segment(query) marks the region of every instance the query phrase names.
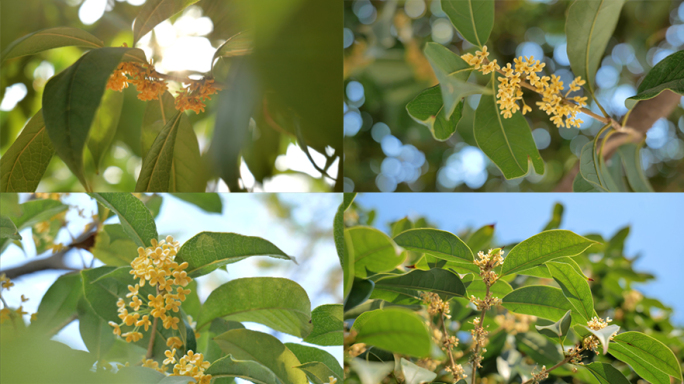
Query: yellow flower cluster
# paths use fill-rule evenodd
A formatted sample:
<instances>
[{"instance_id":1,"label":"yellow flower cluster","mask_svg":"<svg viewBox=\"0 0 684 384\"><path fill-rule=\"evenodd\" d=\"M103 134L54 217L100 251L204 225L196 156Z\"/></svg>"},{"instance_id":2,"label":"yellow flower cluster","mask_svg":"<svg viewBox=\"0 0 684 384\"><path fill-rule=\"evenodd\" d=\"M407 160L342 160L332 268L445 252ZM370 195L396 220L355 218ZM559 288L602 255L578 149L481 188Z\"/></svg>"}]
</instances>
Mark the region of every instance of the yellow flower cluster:
<instances>
[{"instance_id":1,"label":"yellow flower cluster","mask_svg":"<svg viewBox=\"0 0 684 384\"><path fill-rule=\"evenodd\" d=\"M140 65L128 62L121 62L117 68L111 76L107 84L106 88L112 90L120 92L125 88L127 88L129 83L135 85L138 92L138 98L143 101L156 100L168 89L168 85L163 79L159 79L154 76L155 73L154 66L150 64L144 64Z\"/></svg>"},{"instance_id":2,"label":"yellow flower cluster","mask_svg":"<svg viewBox=\"0 0 684 384\"><path fill-rule=\"evenodd\" d=\"M190 376L194 378L198 384L209 384L211 380L212 376L204 373L205 370L210 366L210 362L204 360L204 356L200 353L195 353L190 350L174 365L172 376ZM167 350L165 354L168 358L164 361L164 365L176 363L175 357L174 357L176 350Z\"/></svg>"},{"instance_id":3,"label":"yellow flower cluster","mask_svg":"<svg viewBox=\"0 0 684 384\"><path fill-rule=\"evenodd\" d=\"M480 317L476 317L473 321L474 328L471 330L472 342L472 346L475 350L477 352L479 348L479 353L475 353L471 355L470 360L471 364L481 367L482 355L486 352L486 348L484 348L488 342L488 331L482 326Z\"/></svg>"},{"instance_id":4,"label":"yellow flower cluster","mask_svg":"<svg viewBox=\"0 0 684 384\"><path fill-rule=\"evenodd\" d=\"M594 317L589 321L587 323L587 327L595 331L601 330L608 326L608 323L612 321L608 316L605 321L602 318ZM599 339L595 336L591 335L583 340L582 344L585 350L593 350L597 353L599 353L597 349L600 343Z\"/></svg>"},{"instance_id":5,"label":"yellow flower cluster","mask_svg":"<svg viewBox=\"0 0 684 384\"><path fill-rule=\"evenodd\" d=\"M4 306L0 311L0 324L4 323L5 321L13 319L15 315L20 318L24 315L28 314L28 312L23 311L23 306L21 306L13 312L9 307L8 309L6 302L2 298L2 302ZM0 294L2 289L8 290L15 285L4 273L0 277ZM22 293L21 298L21 302L25 302L29 300ZM31 321L35 321L38 313L33 313L31 316ZM1 293L0 296L1 299Z\"/></svg>"},{"instance_id":6,"label":"yellow flower cluster","mask_svg":"<svg viewBox=\"0 0 684 384\"><path fill-rule=\"evenodd\" d=\"M509 334L514 335L520 333L524 333L528 331L531 325L537 321L537 317L528 315L519 314L515 314L511 312L508 312L504 315L497 315L495 318L495 322L501 327Z\"/></svg>"},{"instance_id":7,"label":"yellow flower cluster","mask_svg":"<svg viewBox=\"0 0 684 384\"><path fill-rule=\"evenodd\" d=\"M440 298L438 294L433 292L421 292L420 295L423 303L428 305L428 313L433 316L442 313L444 314L446 318L450 318L450 309L448 301L444 301Z\"/></svg>"},{"instance_id":8,"label":"yellow flower cluster","mask_svg":"<svg viewBox=\"0 0 684 384\"><path fill-rule=\"evenodd\" d=\"M504 263L503 255L504 251L500 248L495 249L490 249L486 255L481 250L478 254L478 259L473 261L480 269L480 275L485 283L490 287L498 279L498 275L493 270Z\"/></svg>"},{"instance_id":9,"label":"yellow flower cluster","mask_svg":"<svg viewBox=\"0 0 684 384\"><path fill-rule=\"evenodd\" d=\"M484 299L480 299L471 294L470 302L476 306L479 311L487 310L494 306L501 304L501 299L494 297L490 295Z\"/></svg>"},{"instance_id":10,"label":"yellow flower cluster","mask_svg":"<svg viewBox=\"0 0 684 384\"><path fill-rule=\"evenodd\" d=\"M204 101L211 98L209 97L217 92L221 89L214 83L214 79L204 79L203 81L193 82L187 87L178 92L175 102L176 109L182 112L188 110L192 110L197 114L204 111L205 106Z\"/></svg>"},{"instance_id":11,"label":"yellow flower cluster","mask_svg":"<svg viewBox=\"0 0 684 384\"><path fill-rule=\"evenodd\" d=\"M157 242L155 238L151 240L152 246L147 248L138 247L138 256L130 263L133 268L130 272L139 282L135 286L129 285L128 288L130 292L126 295L131 301L127 303L122 297L117 302L119 317L122 321L120 324L110 321L114 334L124 337L127 342L136 342L144 336L138 331L142 326L146 332L151 325L150 317L161 319L164 328L178 330L179 318L167 314L167 312L179 312L180 305L191 291L183 288L192 280L183 269L188 267L187 261L179 264L174 260L180 244L169 235L165 240ZM148 294L147 299L138 297L140 287L144 287L147 282L156 289L157 295ZM120 326L134 326L134 330L122 334ZM127 305L132 311L128 312Z\"/></svg>"},{"instance_id":12,"label":"yellow flower cluster","mask_svg":"<svg viewBox=\"0 0 684 384\"><path fill-rule=\"evenodd\" d=\"M497 97L503 118L511 118L516 112L521 110L523 115L533 110L523 101L522 83L542 95L542 101L536 103L541 110L552 116L551 121L558 127L578 127L584 122L576 116L581 112L581 108L587 105L587 97L576 96L570 99L576 103L567 102L567 98L571 92L577 91L587 82L578 77L570 84L567 93L563 94L564 88L563 83L557 75L539 77L538 73L542 71L546 65L533 57L521 57L514 59L515 68L509 63L501 69L496 60L489 62L487 58L489 54L485 45L481 51L477 51L475 55L468 53L461 56L463 60L485 75L495 71L502 73L505 77L498 77L499 83ZM522 110L518 104L519 100L522 104Z\"/></svg>"}]
</instances>

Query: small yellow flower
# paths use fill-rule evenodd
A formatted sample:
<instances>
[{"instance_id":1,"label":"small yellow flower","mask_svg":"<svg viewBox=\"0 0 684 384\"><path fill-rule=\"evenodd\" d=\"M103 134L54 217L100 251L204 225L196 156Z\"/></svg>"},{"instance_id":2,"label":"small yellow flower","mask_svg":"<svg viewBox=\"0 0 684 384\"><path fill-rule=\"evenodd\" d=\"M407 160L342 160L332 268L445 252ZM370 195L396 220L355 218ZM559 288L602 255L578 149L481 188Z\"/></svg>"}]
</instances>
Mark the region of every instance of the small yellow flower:
<instances>
[{"instance_id":1,"label":"small yellow flower","mask_svg":"<svg viewBox=\"0 0 684 384\"><path fill-rule=\"evenodd\" d=\"M137 321L135 325L136 325L136 327L144 326L145 331L149 331L148 330L151 325L151 322L148 315L144 315L141 320Z\"/></svg>"},{"instance_id":2,"label":"small yellow flower","mask_svg":"<svg viewBox=\"0 0 684 384\"><path fill-rule=\"evenodd\" d=\"M139 284L134 285L136 286L129 285L128 288L130 292L126 295L126 297L130 297L138 295L139 288L140 288Z\"/></svg>"},{"instance_id":3,"label":"small yellow flower","mask_svg":"<svg viewBox=\"0 0 684 384\"><path fill-rule=\"evenodd\" d=\"M128 332L121 335L123 337L125 337L126 342L136 342L141 339L142 339L143 336L142 333L138 332Z\"/></svg>"},{"instance_id":4,"label":"small yellow flower","mask_svg":"<svg viewBox=\"0 0 684 384\"><path fill-rule=\"evenodd\" d=\"M139 296L133 296L132 300L129 304L129 305L134 311L138 311L143 303L142 302L138 297Z\"/></svg>"},{"instance_id":5,"label":"small yellow flower","mask_svg":"<svg viewBox=\"0 0 684 384\"><path fill-rule=\"evenodd\" d=\"M1 274L3 275L0 275L0 280L2 288L9 290L15 284L8 278L7 278L5 274Z\"/></svg>"},{"instance_id":6,"label":"small yellow flower","mask_svg":"<svg viewBox=\"0 0 684 384\"><path fill-rule=\"evenodd\" d=\"M113 327L114 327L113 333L116 335L121 336L121 330L119 325L112 321L109 321L108 324Z\"/></svg>"},{"instance_id":7,"label":"small yellow flower","mask_svg":"<svg viewBox=\"0 0 684 384\"><path fill-rule=\"evenodd\" d=\"M171 350L169 350L165 351L165 356L167 357L163 362L164 365L174 364L176 361L175 357L176 351L175 347Z\"/></svg>"},{"instance_id":8,"label":"small yellow flower","mask_svg":"<svg viewBox=\"0 0 684 384\"><path fill-rule=\"evenodd\" d=\"M167 341L166 345L171 348L180 348L183 344L180 338L174 336L167 339Z\"/></svg>"},{"instance_id":9,"label":"small yellow flower","mask_svg":"<svg viewBox=\"0 0 684 384\"><path fill-rule=\"evenodd\" d=\"M154 369L158 369L159 366L157 362L152 359L144 359L143 357L143 362L142 366Z\"/></svg>"},{"instance_id":10,"label":"small yellow flower","mask_svg":"<svg viewBox=\"0 0 684 384\"><path fill-rule=\"evenodd\" d=\"M179 323L180 319L172 316L166 316L166 317L163 321L163 325L165 329L167 329L171 328L177 330L178 330L178 326L177 324Z\"/></svg>"},{"instance_id":11,"label":"small yellow flower","mask_svg":"<svg viewBox=\"0 0 684 384\"><path fill-rule=\"evenodd\" d=\"M26 298L22 293L21 297L21 301L24 302L26 302L30 299Z\"/></svg>"}]
</instances>

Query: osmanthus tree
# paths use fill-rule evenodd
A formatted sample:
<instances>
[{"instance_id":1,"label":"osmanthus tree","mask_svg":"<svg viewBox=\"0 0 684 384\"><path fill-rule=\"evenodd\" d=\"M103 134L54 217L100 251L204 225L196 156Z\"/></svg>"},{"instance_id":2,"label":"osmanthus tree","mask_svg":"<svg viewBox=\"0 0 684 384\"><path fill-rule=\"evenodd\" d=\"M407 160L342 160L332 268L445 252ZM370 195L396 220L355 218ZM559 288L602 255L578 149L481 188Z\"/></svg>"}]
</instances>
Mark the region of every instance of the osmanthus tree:
<instances>
[{"instance_id":1,"label":"osmanthus tree","mask_svg":"<svg viewBox=\"0 0 684 384\"><path fill-rule=\"evenodd\" d=\"M629 227L621 229L609 240L595 234L580 235L560 228L563 207L557 204L552 218L543 231L517 244L496 243L494 224L458 235L429 226L424 219L415 220L403 219L391 224L390 235L372 226L373 213L353 204L345 212L344 238L348 245L345 263L345 371L348 382L417 384L424 382L493 383L597 383L610 384L646 382L662 384L682 382L681 364L684 351L681 331L669 322L670 309L655 299L642 296L632 285L650 280L653 276L632 270L633 260L623 255L623 244L629 233Z\"/></svg>"},{"instance_id":2,"label":"osmanthus tree","mask_svg":"<svg viewBox=\"0 0 684 384\"><path fill-rule=\"evenodd\" d=\"M601 122L605 126L582 149L579 158L579 170L571 185L574 192L653 192L652 188L643 171L640 153L650 126L633 126L645 123L641 117L629 118L633 110L638 115L648 114L654 103L638 103L670 91L684 95L684 51L673 53L654 66L640 83L637 93L625 102L629 110L624 116L611 116L596 98L596 76L624 5L625 0L578 0L568 6L565 24L565 33L567 37L567 54L575 79L569 84L564 84L560 77L545 70L544 58L518 57L511 63L501 63L489 57L487 45L495 20L495 0L441 1L443 12L467 42L474 46L473 52L459 56L443 45L432 42L427 43L424 52L440 84L422 92L406 106L409 114L418 122L428 127L436 140L445 141L454 134L461 119L466 95L482 95L470 124L476 144L498 168L506 179L520 178L528 174L531 167L539 176L545 173L544 161L539 153L528 120L523 116L533 110L532 103L548 115L550 120L558 129L579 128L583 122L581 115ZM486 85L467 81L474 71L485 75ZM586 107L592 100L602 113L595 113ZM658 117L667 117L672 108L657 112ZM612 155L610 165L605 159ZM525 94L538 95L530 99Z\"/></svg>"},{"instance_id":3,"label":"osmanthus tree","mask_svg":"<svg viewBox=\"0 0 684 384\"><path fill-rule=\"evenodd\" d=\"M112 190L99 175L105 161L111 154L118 130L125 130L127 135L139 138L136 143L126 142L142 160L140 171L128 169L124 178L134 178L136 192L202 192L221 178L232 191L245 190L239 166L244 162L258 184L282 171L275 167L276 157L284 155L290 143L297 143L322 176L315 189L331 189L335 181L328 173L341 152L341 127L331 115L325 98L312 98L306 89L315 81L316 86L325 86L330 79L319 74L331 58L323 56L329 53L327 29L321 29L320 40L302 39L304 34L317 30L310 13L320 13L321 19L330 14L331 7L316 1L264 2L223 2L215 0L148 0L139 8L131 32L119 31L113 37L107 34L108 47L100 38L80 28L61 26L38 30L18 39L5 48L2 54L3 67L20 66L26 57L56 48L71 46L86 49L85 53L68 67L48 80L42 91L41 106L3 155L0 173L3 192L34 192L56 154L81 184L65 190ZM207 73L160 73L152 63L160 58L158 51L148 58L138 42L159 25L197 2L225 35L212 36L219 42ZM213 130L201 129L209 148L202 153L193 124L213 112ZM276 35L288 41L276 48L293 53L277 67L272 62ZM135 88L139 106L124 105L124 89ZM135 120L125 116L142 108L145 112ZM327 159L316 164L312 156L314 150ZM300 49L310 43L308 50L316 53L304 56ZM307 67L310 73L302 75L302 67ZM231 27L220 26L221 22L230 23Z\"/></svg>"},{"instance_id":4,"label":"osmanthus tree","mask_svg":"<svg viewBox=\"0 0 684 384\"><path fill-rule=\"evenodd\" d=\"M198 296L196 279L222 267L229 271L239 267L233 263L255 255L296 261L266 239L233 233L201 232L182 244L170 237L157 234L154 211L159 205L159 196L136 196L124 193L94 193L90 196L98 202L98 212L70 244L54 244L54 230L64 226L65 213L78 214L79 207L69 207L56 196L40 196L20 204L3 193L2 247L20 238L21 229L32 227L37 250L52 248L54 253L41 265L36 261L2 272L2 290L14 289L12 279L33 269L74 269L66 265L56 265L54 260L73 248L86 249L105 266L75 270L59 277L48 289L29 324L25 324L23 307L10 308L3 298L1 348L3 362L0 377L3 382L164 383L229 383L239 378L257 383L333 383L343 378L343 368L329 352L310 345L329 346L342 345L342 304L326 304L312 309L308 293L296 282L287 278L265 277L237 278L213 288L203 303ZM88 351L76 351L50 338L75 319L79 321L80 335ZM221 211L221 202L215 194L183 195L187 201L209 211ZM284 343L269 333L246 329L242 322L259 323L277 332L294 336L301 342ZM119 224L105 222L110 216L118 216ZM30 299L32 292L21 292Z\"/></svg>"}]
</instances>

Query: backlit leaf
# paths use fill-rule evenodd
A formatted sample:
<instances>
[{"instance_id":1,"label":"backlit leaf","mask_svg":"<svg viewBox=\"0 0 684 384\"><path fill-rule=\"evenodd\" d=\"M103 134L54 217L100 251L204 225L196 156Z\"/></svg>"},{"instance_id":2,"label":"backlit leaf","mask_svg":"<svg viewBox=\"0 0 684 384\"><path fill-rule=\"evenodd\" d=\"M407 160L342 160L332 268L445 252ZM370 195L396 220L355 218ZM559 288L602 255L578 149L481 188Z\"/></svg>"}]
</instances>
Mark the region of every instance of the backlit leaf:
<instances>
[{"instance_id":1,"label":"backlit leaf","mask_svg":"<svg viewBox=\"0 0 684 384\"><path fill-rule=\"evenodd\" d=\"M596 362L590 364L584 365L594 376L598 380L600 384L629 384L629 382L622 373L615 368L609 364Z\"/></svg>"},{"instance_id":2,"label":"backlit leaf","mask_svg":"<svg viewBox=\"0 0 684 384\"><path fill-rule=\"evenodd\" d=\"M443 10L451 21L454 26L469 43L481 47L485 45L493 28L495 12L495 4L494 0L443 0L441 3Z\"/></svg>"},{"instance_id":3,"label":"backlit leaf","mask_svg":"<svg viewBox=\"0 0 684 384\"><path fill-rule=\"evenodd\" d=\"M81 29L70 27L55 27L41 30L27 35L17 40L8 46L2 54L2 61L33 54L56 48L68 46L76 46L86 48L100 48L104 46L103 42L91 34Z\"/></svg>"},{"instance_id":4,"label":"backlit leaf","mask_svg":"<svg viewBox=\"0 0 684 384\"><path fill-rule=\"evenodd\" d=\"M147 0L140 10L136 18L133 26L134 38L134 45L146 34L152 30L155 26L179 12L188 6L197 2L199 0Z\"/></svg>"},{"instance_id":5,"label":"backlit leaf","mask_svg":"<svg viewBox=\"0 0 684 384\"><path fill-rule=\"evenodd\" d=\"M557 321L562 318L567 311L572 309L572 306L563 294L561 289L549 286L535 285L519 288L506 295L502 300L502 306L515 313L535 316L547 319L553 321Z\"/></svg>"},{"instance_id":6,"label":"backlit leaf","mask_svg":"<svg viewBox=\"0 0 684 384\"><path fill-rule=\"evenodd\" d=\"M471 264L473 260L473 254L469 247L459 238L455 235L449 232L436 229L426 228L410 229L402 233L395 237L394 241L403 248L420 253L425 253L443 260Z\"/></svg>"},{"instance_id":7,"label":"backlit leaf","mask_svg":"<svg viewBox=\"0 0 684 384\"><path fill-rule=\"evenodd\" d=\"M358 318L354 323L352 329L357 331L356 342L375 346L395 353L418 357L424 357L429 355L431 346L431 338L422 318L411 311L399 308L388 308L365 313L364 319Z\"/></svg>"},{"instance_id":8,"label":"backlit leaf","mask_svg":"<svg viewBox=\"0 0 684 384\"><path fill-rule=\"evenodd\" d=\"M343 369L335 357L325 350L309 346L292 343L285 343L285 346L293 352L298 359L303 365L317 362L323 365L328 371L319 366L311 365L304 367L300 366L307 374L309 377L312 373L317 378L324 379L324 383L329 383L329 376L333 376L337 378L339 382L343 381L344 377ZM331 372L326 376L320 376L324 372Z\"/></svg>"},{"instance_id":9,"label":"backlit leaf","mask_svg":"<svg viewBox=\"0 0 684 384\"><path fill-rule=\"evenodd\" d=\"M391 271L403 261L404 255L396 251L394 242L384 233L377 229L369 227L358 226L344 230L349 234L353 246L354 262L354 275L360 277L366 277L369 271L374 273Z\"/></svg>"},{"instance_id":10,"label":"backlit leaf","mask_svg":"<svg viewBox=\"0 0 684 384\"><path fill-rule=\"evenodd\" d=\"M640 332L625 332L615 336L612 340L623 346L629 351L635 354L656 368L680 381L682 380L682 374L680 364L677 358L674 354L666 345L652 337Z\"/></svg>"},{"instance_id":11,"label":"backlit leaf","mask_svg":"<svg viewBox=\"0 0 684 384\"><path fill-rule=\"evenodd\" d=\"M92 155L96 170L99 173L100 166L106 152L111 145L115 135L123 105L124 96L123 92L118 92L109 90L104 93L99 107L94 118L87 143L88 148Z\"/></svg>"},{"instance_id":12,"label":"backlit leaf","mask_svg":"<svg viewBox=\"0 0 684 384\"><path fill-rule=\"evenodd\" d=\"M92 193L91 195L99 202L117 214L124 231L139 247L146 247L151 246L151 239L158 240L158 235L155 222L150 212L143 202L129 193Z\"/></svg>"},{"instance_id":13,"label":"backlit leaf","mask_svg":"<svg viewBox=\"0 0 684 384\"><path fill-rule=\"evenodd\" d=\"M316 307L311 313L313 329L309 335L303 340L308 343L325 346L339 345L343 345L343 306L339 304L329 304Z\"/></svg>"},{"instance_id":14,"label":"backlit leaf","mask_svg":"<svg viewBox=\"0 0 684 384\"><path fill-rule=\"evenodd\" d=\"M171 174L173 163L176 139L183 114L177 111L176 114L170 117L159 133L143 160L142 168L135 189L138 192L168 192L171 179Z\"/></svg>"},{"instance_id":15,"label":"backlit leaf","mask_svg":"<svg viewBox=\"0 0 684 384\"><path fill-rule=\"evenodd\" d=\"M611 343L608 352L619 360L630 365L636 373L649 382L653 384L670 384L670 380L667 374L656 368L652 365L646 362L640 355L635 353L637 351L632 351L620 343Z\"/></svg>"}]
</instances>

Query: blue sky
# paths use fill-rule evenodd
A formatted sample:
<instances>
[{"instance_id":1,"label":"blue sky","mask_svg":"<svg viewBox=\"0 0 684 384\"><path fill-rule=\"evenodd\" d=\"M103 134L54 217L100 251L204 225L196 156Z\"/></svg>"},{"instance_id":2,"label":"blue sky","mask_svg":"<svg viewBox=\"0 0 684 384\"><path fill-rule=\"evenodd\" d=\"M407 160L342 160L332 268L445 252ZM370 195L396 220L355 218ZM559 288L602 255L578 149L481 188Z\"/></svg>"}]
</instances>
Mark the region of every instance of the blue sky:
<instances>
[{"instance_id":1,"label":"blue sky","mask_svg":"<svg viewBox=\"0 0 684 384\"><path fill-rule=\"evenodd\" d=\"M331 283L329 276L342 275L331 231L333 219L341 200L341 194L301 194L280 194L281 201L293 206L291 219L279 219L266 203L268 194L222 194L223 214L210 214L171 196L165 197L160 214L156 220L158 232L162 238L169 234L182 243L201 231L230 232L265 238L288 254L297 258L299 265L290 261L261 257L252 257L228 266L228 272L218 270L197 279L199 283L198 293L203 302L213 289L230 280L243 277L267 276L288 278L297 282L306 290L313 308L323 304L340 304L342 300L341 278ZM15 286L9 291L3 291L3 296L14 309L21 304L30 314L36 311L42 297L53 282L66 271L47 271L24 276L14 280ZM2 271L35 258L35 248L31 240L31 228L21 232L27 255L14 245L7 248L0 259ZM76 349L87 350L80 337L77 319L54 337ZM310 244L308 235L286 224L288 220L297 226L305 226L314 223L318 231L329 231L329 236ZM86 207L86 217L96 206L86 194L72 194L64 199L65 203ZM283 334L276 334L267 327L252 323L246 323L248 328L273 334L284 342L302 342L298 338ZM70 232L77 235L86 222L72 210L67 217ZM82 268L82 262L78 254L72 250L67 257L67 263L76 268ZM342 363L342 347L319 347L331 353ZM65 243L69 241L68 233L61 233L57 240ZM82 252L88 265L91 259L87 252ZM29 300L22 304L20 298L23 293ZM333 294L320 288L331 286ZM265 260L269 262L269 268L263 268ZM116 217L106 223L118 222Z\"/></svg>"},{"instance_id":2,"label":"blue sky","mask_svg":"<svg viewBox=\"0 0 684 384\"><path fill-rule=\"evenodd\" d=\"M684 249L681 245L684 213L684 194L581 194L455 193L449 194L389 193L385 194L360 194L356 201L365 208L372 208L376 210L375 226L387 232L388 223L407 216L412 217L424 216L441 229L456 232L471 227L477 228L483 225L496 223L496 239L503 244L523 240L541 231L550 218L554 203L559 202L566 206L561 228L571 230L580 234L597 233L609 238L626 225L631 225L631 231L625 246L625 254L629 257L643 255L635 264L635 270L652 273L657 280L637 287L644 293L655 297L674 309L674 322L684 326L684 297L674 292L683 292Z\"/></svg>"}]
</instances>

